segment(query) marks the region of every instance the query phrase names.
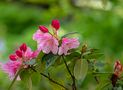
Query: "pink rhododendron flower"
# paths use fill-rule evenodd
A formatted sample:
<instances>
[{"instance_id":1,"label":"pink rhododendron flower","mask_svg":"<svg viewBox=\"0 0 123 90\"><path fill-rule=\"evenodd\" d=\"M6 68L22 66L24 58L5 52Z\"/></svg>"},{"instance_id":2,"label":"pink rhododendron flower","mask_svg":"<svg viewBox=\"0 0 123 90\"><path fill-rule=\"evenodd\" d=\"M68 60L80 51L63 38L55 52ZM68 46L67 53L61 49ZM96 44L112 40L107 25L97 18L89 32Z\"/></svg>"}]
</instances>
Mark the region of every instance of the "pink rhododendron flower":
<instances>
[{"instance_id":1,"label":"pink rhododendron flower","mask_svg":"<svg viewBox=\"0 0 123 90\"><path fill-rule=\"evenodd\" d=\"M47 54L51 52L54 54L57 54L58 48L58 44L59 46L58 41L55 37L54 37L48 33L46 33L42 35L41 36L39 40L37 40L38 44L38 50L42 50L43 52Z\"/></svg>"},{"instance_id":2,"label":"pink rhododendron flower","mask_svg":"<svg viewBox=\"0 0 123 90\"><path fill-rule=\"evenodd\" d=\"M65 55L69 54L68 51L72 49L74 49L78 47L79 47L80 43L79 43L78 39L74 38L63 38L62 41L62 43L60 47L59 46L59 50L58 54L60 55L64 54Z\"/></svg>"},{"instance_id":3,"label":"pink rhododendron flower","mask_svg":"<svg viewBox=\"0 0 123 90\"><path fill-rule=\"evenodd\" d=\"M33 40L37 41L39 44L40 39L44 33L40 30L37 30L36 33L33 34Z\"/></svg>"},{"instance_id":4,"label":"pink rhododendron flower","mask_svg":"<svg viewBox=\"0 0 123 90\"><path fill-rule=\"evenodd\" d=\"M58 50L58 45L59 45L58 41L58 37L57 37L56 33L52 34L49 32L47 28L43 26L39 26L39 29L41 30L37 30L35 34L34 32L33 39L33 40L37 41L38 46L37 44L38 50L38 51L42 51L47 54L51 52L54 54L57 54ZM56 25L57 26L58 22L56 21L53 21L54 25L53 23L54 27ZM55 23L56 22L56 24Z\"/></svg>"},{"instance_id":5,"label":"pink rhododendron flower","mask_svg":"<svg viewBox=\"0 0 123 90\"><path fill-rule=\"evenodd\" d=\"M69 50L72 49L77 48L79 45L79 41L77 39L73 38L74 39L64 38L62 40L62 45L59 47L58 48L59 42L59 38L57 34L58 32L56 31L60 28L60 24L59 20L52 20L51 26L55 29L51 29L53 30L53 34L49 32L47 28L43 26L39 26L39 29L41 30L37 30L35 34L34 32L33 39L33 40L37 41L38 50L41 51L42 51L46 54L50 53L51 51L53 54L57 54L58 53L60 55L64 54L67 55ZM46 32L43 31L47 30L46 31Z\"/></svg>"},{"instance_id":6,"label":"pink rhododendron flower","mask_svg":"<svg viewBox=\"0 0 123 90\"><path fill-rule=\"evenodd\" d=\"M0 64L2 70L10 76L8 77L12 80L14 77L17 71L17 69L18 71L21 65L21 62L19 61L10 61L5 64L1 64L3 63ZM20 77L16 78L19 79L19 78Z\"/></svg>"},{"instance_id":7,"label":"pink rhododendron flower","mask_svg":"<svg viewBox=\"0 0 123 90\"><path fill-rule=\"evenodd\" d=\"M36 58L39 53L39 51L37 50L33 52L31 49L32 48L27 47L26 44L22 44L18 50L16 50L15 54L11 54L9 57L11 61L10 61L5 64L0 63L1 68L5 73L9 74L10 79L13 79L17 71L19 70L20 66L22 66L22 68L26 68L29 66L24 63L24 62L28 61L34 58Z\"/></svg>"},{"instance_id":8,"label":"pink rhododendron flower","mask_svg":"<svg viewBox=\"0 0 123 90\"><path fill-rule=\"evenodd\" d=\"M27 47L26 53L25 51L23 54L23 58L26 60L24 61L29 60L30 60L34 58L36 58L39 53L39 51L37 50L33 52L31 49L32 48Z\"/></svg>"},{"instance_id":9,"label":"pink rhododendron flower","mask_svg":"<svg viewBox=\"0 0 123 90\"><path fill-rule=\"evenodd\" d=\"M24 62L22 61L27 61L32 59L36 57L39 53L39 51L37 50L33 52L30 47L27 47L26 44L22 44L18 50L16 50L15 54L12 54L9 56L10 60L14 61L18 60Z\"/></svg>"}]
</instances>

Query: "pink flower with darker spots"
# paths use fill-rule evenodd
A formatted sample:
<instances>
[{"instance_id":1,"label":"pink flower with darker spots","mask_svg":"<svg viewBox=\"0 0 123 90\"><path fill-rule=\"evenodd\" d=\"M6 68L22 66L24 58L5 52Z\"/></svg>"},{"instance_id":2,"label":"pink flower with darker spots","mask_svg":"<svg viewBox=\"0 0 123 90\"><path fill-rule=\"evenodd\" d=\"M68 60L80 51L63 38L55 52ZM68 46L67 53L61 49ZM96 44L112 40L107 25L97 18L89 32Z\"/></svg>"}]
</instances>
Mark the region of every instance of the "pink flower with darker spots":
<instances>
[{"instance_id":1,"label":"pink flower with darker spots","mask_svg":"<svg viewBox=\"0 0 123 90\"><path fill-rule=\"evenodd\" d=\"M63 55L68 55L69 54L68 51L72 49L78 48L80 44L78 40L79 39L73 38L63 38L62 41L62 43L60 47L59 48L58 54L60 55L65 54Z\"/></svg>"},{"instance_id":2,"label":"pink flower with darker spots","mask_svg":"<svg viewBox=\"0 0 123 90\"><path fill-rule=\"evenodd\" d=\"M44 28L40 27L40 29L45 29L45 31L46 31L48 32L43 32L44 30L43 31L41 30L37 30L35 34L34 32L33 39L33 40L37 41L37 46L39 51L42 51L47 54L51 52L54 54L57 54L58 50L58 46L59 44L57 39L55 38L57 37L53 37L55 36L50 33L49 34L47 29L46 28L45 26L45 28L43 27Z\"/></svg>"},{"instance_id":3,"label":"pink flower with darker spots","mask_svg":"<svg viewBox=\"0 0 123 90\"><path fill-rule=\"evenodd\" d=\"M52 52L53 54L57 54L58 51L58 45L59 45L58 40L54 37L48 33L41 34L40 36L38 36L39 35L39 33L35 33L33 38L35 38L36 41L37 41L38 44L38 49L40 51L42 50L44 53L48 54L49 53ZM37 38L36 35L41 38ZM36 37L36 38L35 37Z\"/></svg>"}]
</instances>

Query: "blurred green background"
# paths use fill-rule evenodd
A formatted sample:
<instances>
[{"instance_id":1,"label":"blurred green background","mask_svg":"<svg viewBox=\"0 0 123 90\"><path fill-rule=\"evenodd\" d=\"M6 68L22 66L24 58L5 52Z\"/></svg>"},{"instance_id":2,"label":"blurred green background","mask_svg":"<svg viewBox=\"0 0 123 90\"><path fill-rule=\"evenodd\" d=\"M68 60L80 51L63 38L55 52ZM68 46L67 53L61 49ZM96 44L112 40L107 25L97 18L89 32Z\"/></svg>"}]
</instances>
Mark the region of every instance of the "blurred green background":
<instances>
[{"instance_id":1,"label":"blurred green background","mask_svg":"<svg viewBox=\"0 0 123 90\"><path fill-rule=\"evenodd\" d=\"M104 62L108 65L110 64L106 70L110 70L113 66L113 63L115 59L120 59L122 62L123 58L123 0L0 0L0 61L5 63L8 59L8 55L13 52L21 43L26 42L34 51L36 48L36 42L32 40L32 36L34 32L38 29L38 25L44 25L48 26L51 22L52 19L59 19L61 23L61 35L66 33L69 32L76 31L80 33L79 37L81 43L87 43L89 47L97 48L101 50L101 52L105 54L101 59L103 63ZM33 83L33 90L52 90L53 87L50 84L47 79L42 78L41 81L38 77L34 78ZM0 71L0 90L6 90L9 85L11 81L8 79L7 75ZM85 90L94 90L96 82L91 78L86 77L88 78L79 86ZM66 76L61 72L65 71L60 68L57 69L50 72L52 73L56 73L52 77L65 79ZM27 90L23 83L19 82L17 82L14 86L14 90ZM56 86L54 90L58 90L56 88Z\"/></svg>"}]
</instances>

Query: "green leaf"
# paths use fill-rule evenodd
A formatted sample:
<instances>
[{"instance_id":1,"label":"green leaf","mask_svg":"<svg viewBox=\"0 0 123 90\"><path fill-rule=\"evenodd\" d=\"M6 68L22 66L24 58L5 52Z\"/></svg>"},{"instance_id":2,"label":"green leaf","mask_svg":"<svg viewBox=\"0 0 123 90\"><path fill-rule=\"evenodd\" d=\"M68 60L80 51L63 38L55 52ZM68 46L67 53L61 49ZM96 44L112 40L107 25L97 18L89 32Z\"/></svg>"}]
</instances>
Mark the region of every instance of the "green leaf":
<instances>
[{"instance_id":1,"label":"green leaf","mask_svg":"<svg viewBox=\"0 0 123 90\"><path fill-rule=\"evenodd\" d=\"M20 76L21 80L25 83L26 87L30 90L32 90L32 82L31 77L32 71L29 69L24 69L20 74Z\"/></svg>"},{"instance_id":2,"label":"green leaf","mask_svg":"<svg viewBox=\"0 0 123 90\"><path fill-rule=\"evenodd\" d=\"M109 84L110 86L110 82L106 80L104 81L102 81L97 85L96 90L104 90L104 88L106 88Z\"/></svg>"},{"instance_id":3,"label":"green leaf","mask_svg":"<svg viewBox=\"0 0 123 90\"><path fill-rule=\"evenodd\" d=\"M77 32L71 32L69 33L68 33L61 37L62 38L64 38L70 35L77 34L79 33Z\"/></svg>"},{"instance_id":4,"label":"green leaf","mask_svg":"<svg viewBox=\"0 0 123 90\"><path fill-rule=\"evenodd\" d=\"M35 69L39 72L43 72L45 69L46 63L44 62L38 61L35 66Z\"/></svg>"},{"instance_id":5,"label":"green leaf","mask_svg":"<svg viewBox=\"0 0 123 90\"><path fill-rule=\"evenodd\" d=\"M46 68L47 68L54 64L57 59L59 56L57 55L55 55L51 53L50 54L46 54L42 57L42 61L45 62L46 62Z\"/></svg>"},{"instance_id":6,"label":"green leaf","mask_svg":"<svg viewBox=\"0 0 123 90\"><path fill-rule=\"evenodd\" d=\"M66 56L66 59L67 61L72 60L76 58L80 58L81 54L78 52L74 52Z\"/></svg>"},{"instance_id":7,"label":"green leaf","mask_svg":"<svg viewBox=\"0 0 123 90\"><path fill-rule=\"evenodd\" d=\"M93 54L88 54L83 56L84 59L97 59L104 55L105 54L99 53L91 53Z\"/></svg>"},{"instance_id":8,"label":"green leaf","mask_svg":"<svg viewBox=\"0 0 123 90\"><path fill-rule=\"evenodd\" d=\"M100 53L99 49L91 49L87 51L88 52L83 53L82 58L87 59L97 59L104 55L105 54Z\"/></svg>"},{"instance_id":9,"label":"green leaf","mask_svg":"<svg viewBox=\"0 0 123 90\"><path fill-rule=\"evenodd\" d=\"M88 70L88 64L86 60L79 59L78 61L77 59L75 65L74 70L74 74L76 79L79 80L83 81L87 74Z\"/></svg>"}]
</instances>

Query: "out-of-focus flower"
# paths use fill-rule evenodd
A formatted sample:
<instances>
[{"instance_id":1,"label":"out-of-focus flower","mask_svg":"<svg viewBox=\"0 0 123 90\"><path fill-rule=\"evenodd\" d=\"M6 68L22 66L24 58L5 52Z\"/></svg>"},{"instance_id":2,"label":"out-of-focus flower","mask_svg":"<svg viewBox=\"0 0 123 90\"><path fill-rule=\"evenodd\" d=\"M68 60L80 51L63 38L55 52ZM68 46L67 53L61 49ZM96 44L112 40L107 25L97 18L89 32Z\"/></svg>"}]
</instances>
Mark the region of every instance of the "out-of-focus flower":
<instances>
[{"instance_id":1,"label":"out-of-focus flower","mask_svg":"<svg viewBox=\"0 0 123 90\"><path fill-rule=\"evenodd\" d=\"M79 43L78 39L74 38L63 38L62 41L62 43L60 47L59 46L59 50L58 54L60 55L64 54L65 55L69 54L68 51L72 49L74 49L78 47L79 47L80 43Z\"/></svg>"},{"instance_id":2,"label":"out-of-focus flower","mask_svg":"<svg viewBox=\"0 0 123 90\"><path fill-rule=\"evenodd\" d=\"M60 28L60 24L59 20L52 20L51 26L57 30Z\"/></svg>"},{"instance_id":3,"label":"out-of-focus flower","mask_svg":"<svg viewBox=\"0 0 123 90\"><path fill-rule=\"evenodd\" d=\"M30 47L26 47L28 46L24 43L25 44L22 44L18 50L16 50L15 54L12 54L9 56L10 60L14 61L19 60L23 62L23 61L27 61L32 59L36 57L39 53L39 51L37 50L33 52Z\"/></svg>"},{"instance_id":4,"label":"out-of-focus flower","mask_svg":"<svg viewBox=\"0 0 123 90\"><path fill-rule=\"evenodd\" d=\"M20 50L25 52L27 50L27 46L24 42L20 47Z\"/></svg>"},{"instance_id":5,"label":"out-of-focus flower","mask_svg":"<svg viewBox=\"0 0 123 90\"><path fill-rule=\"evenodd\" d=\"M10 76L8 77L12 80L14 77L17 71L17 69L18 71L22 63L19 61L10 61L5 64L1 64L3 63L0 64L2 70ZM20 77L16 78L19 79L19 78Z\"/></svg>"},{"instance_id":6,"label":"out-of-focus flower","mask_svg":"<svg viewBox=\"0 0 123 90\"><path fill-rule=\"evenodd\" d=\"M10 60L15 61L17 60L17 56L14 54L12 54L9 56Z\"/></svg>"},{"instance_id":7,"label":"out-of-focus flower","mask_svg":"<svg viewBox=\"0 0 123 90\"><path fill-rule=\"evenodd\" d=\"M9 74L10 79L13 79L16 73L20 68L20 67L23 68L27 68L28 66L29 65L25 64L25 62L33 59L34 58L36 58L39 53L39 51L37 50L33 52L30 47L26 47L28 46L24 43L25 44L22 44L18 50L16 50L15 54L12 54L9 56L10 60L11 61L9 61L5 64L0 63L1 68L5 73Z\"/></svg>"},{"instance_id":8,"label":"out-of-focus flower","mask_svg":"<svg viewBox=\"0 0 123 90\"><path fill-rule=\"evenodd\" d=\"M121 61L117 60L114 65L114 74L118 76L122 73L123 69L123 67L120 62Z\"/></svg>"},{"instance_id":9,"label":"out-of-focus flower","mask_svg":"<svg viewBox=\"0 0 123 90\"><path fill-rule=\"evenodd\" d=\"M22 51L20 50L16 50L16 52L15 52L18 57L22 58Z\"/></svg>"}]
</instances>

